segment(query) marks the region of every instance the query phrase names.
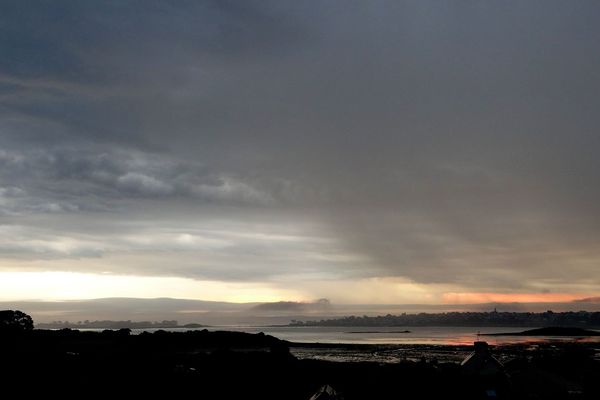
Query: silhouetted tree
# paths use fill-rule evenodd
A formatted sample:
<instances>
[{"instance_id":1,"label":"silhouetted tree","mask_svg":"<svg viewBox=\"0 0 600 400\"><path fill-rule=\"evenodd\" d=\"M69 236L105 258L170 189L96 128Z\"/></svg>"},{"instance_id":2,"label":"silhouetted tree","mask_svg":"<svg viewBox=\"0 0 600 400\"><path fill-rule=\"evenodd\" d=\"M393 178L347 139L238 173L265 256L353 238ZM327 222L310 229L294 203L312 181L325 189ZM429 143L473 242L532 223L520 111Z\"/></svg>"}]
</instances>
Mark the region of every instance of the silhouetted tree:
<instances>
[{"instance_id":1,"label":"silhouetted tree","mask_svg":"<svg viewBox=\"0 0 600 400\"><path fill-rule=\"evenodd\" d=\"M2 310L0 313L0 333L19 333L33 330L33 320L29 315L18 310Z\"/></svg>"}]
</instances>

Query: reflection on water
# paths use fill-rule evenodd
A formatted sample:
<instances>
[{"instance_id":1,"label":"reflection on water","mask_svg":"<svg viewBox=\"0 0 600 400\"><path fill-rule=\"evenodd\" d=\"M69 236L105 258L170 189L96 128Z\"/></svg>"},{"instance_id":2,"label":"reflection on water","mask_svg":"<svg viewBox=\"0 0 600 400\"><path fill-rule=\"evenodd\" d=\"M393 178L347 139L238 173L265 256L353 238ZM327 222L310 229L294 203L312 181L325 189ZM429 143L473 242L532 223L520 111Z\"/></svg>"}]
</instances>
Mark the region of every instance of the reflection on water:
<instances>
[{"instance_id":1,"label":"reflection on water","mask_svg":"<svg viewBox=\"0 0 600 400\"><path fill-rule=\"evenodd\" d=\"M320 343L367 344L442 345L472 345L478 338L478 334L481 334L480 338L492 345L514 344L534 342L563 341L600 342L600 336L592 337L563 337L541 336L537 337L525 336L485 336L486 334L512 332L518 332L538 327L398 327L291 327L285 326L265 327L214 326L205 329L212 330L226 330L253 333L263 332L283 340L300 343ZM190 330L186 328L177 328L172 330ZM134 329L134 333L143 331Z\"/></svg>"},{"instance_id":2,"label":"reflection on water","mask_svg":"<svg viewBox=\"0 0 600 400\"><path fill-rule=\"evenodd\" d=\"M600 342L600 337L562 337L542 336L538 337L524 336L484 336L491 333L518 332L534 328L536 327L449 327L445 326L411 327L294 327L283 326L267 327L215 326L206 329L211 330L227 330L254 333L262 332L290 342L303 343L335 343L358 344L402 344L451 345L455 346L466 345L472 345L478 338L478 334L481 334L480 338L492 345L513 344L546 341L571 341ZM404 332L405 328L409 332Z\"/></svg>"},{"instance_id":3,"label":"reflection on water","mask_svg":"<svg viewBox=\"0 0 600 400\"><path fill-rule=\"evenodd\" d=\"M252 333L262 332L300 345L291 347L292 354L301 359L316 359L332 361L373 362L393 363L403 361L436 360L442 362L461 362L472 350L473 341L483 340L494 346L498 346L495 351L495 356L503 362L514 357L513 345L532 351L539 346L545 346L567 342L587 342L600 344L600 337L504 336L484 336L494 333L518 332L534 328L528 327L382 327L292 327L285 326L269 327L212 326L207 330L225 330ZM168 329L178 331L190 330L186 328ZM141 329L132 333L140 333ZM153 331L159 329L147 329Z\"/></svg>"}]
</instances>

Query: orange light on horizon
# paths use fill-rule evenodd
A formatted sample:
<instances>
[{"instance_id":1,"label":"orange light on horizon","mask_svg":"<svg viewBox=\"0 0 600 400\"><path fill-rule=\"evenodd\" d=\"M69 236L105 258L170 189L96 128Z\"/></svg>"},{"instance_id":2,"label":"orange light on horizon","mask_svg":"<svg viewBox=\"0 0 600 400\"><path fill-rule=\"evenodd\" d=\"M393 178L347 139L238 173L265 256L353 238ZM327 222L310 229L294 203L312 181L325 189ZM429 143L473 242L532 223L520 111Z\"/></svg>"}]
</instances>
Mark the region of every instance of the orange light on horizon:
<instances>
[{"instance_id":1,"label":"orange light on horizon","mask_svg":"<svg viewBox=\"0 0 600 400\"><path fill-rule=\"evenodd\" d=\"M446 304L467 304L490 303L533 303L556 302L569 302L590 296L588 294L558 293L496 293L456 292L449 292L442 295L442 301Z\"/></svg>"}]
</instances>

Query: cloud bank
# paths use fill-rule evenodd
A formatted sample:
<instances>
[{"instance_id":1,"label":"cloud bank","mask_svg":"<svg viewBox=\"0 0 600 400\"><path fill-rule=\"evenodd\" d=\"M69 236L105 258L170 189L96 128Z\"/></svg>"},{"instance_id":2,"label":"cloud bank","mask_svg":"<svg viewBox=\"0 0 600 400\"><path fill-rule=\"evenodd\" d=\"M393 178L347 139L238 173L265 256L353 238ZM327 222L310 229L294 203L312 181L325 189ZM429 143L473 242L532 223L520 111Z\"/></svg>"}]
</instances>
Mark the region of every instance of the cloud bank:
<instances>
[{"instance_id":1,"label":"cloud bank","mask_svg":"<svg viewBox=\"0 0 600 400\"><path fill-rule=\"evenodd\" d=\"M569 4L557 1L504 2L496 4L415 2L328 2L324 4L272 1L250 2L207 1L154 4L130 1L117 3L52 2L3 4L0 11L0 254L3 270L72 269L83 272L182 277L230 282L265 282L283 288L301 288L309 299L329 296L327 282L377 279L408 282L423 290L450 287L452 292L594 293L599 290L600 180L598 93L600 88L599 7L593 0ZM365 302L377 294L363 293Z\"/></svg>"}]
</instances>

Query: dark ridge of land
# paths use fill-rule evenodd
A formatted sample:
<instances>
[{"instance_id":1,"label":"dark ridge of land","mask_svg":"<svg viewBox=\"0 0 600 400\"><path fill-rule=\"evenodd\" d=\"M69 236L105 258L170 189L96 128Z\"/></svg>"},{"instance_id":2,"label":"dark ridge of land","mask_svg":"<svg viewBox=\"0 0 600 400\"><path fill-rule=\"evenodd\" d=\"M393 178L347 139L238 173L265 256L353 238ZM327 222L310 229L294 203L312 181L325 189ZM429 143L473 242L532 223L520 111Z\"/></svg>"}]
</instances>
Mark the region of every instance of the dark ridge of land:
<instances>
[{"instance_id":1,"label":"dark ridge of land","mask_svg":"<svg viewBox=\"0 0 600 400\"><path fill-rule=\"evenodd\" d=\"M350 316L332 319L324 319L317 321L298 321L294 320L287 326L296 326L300 327L311 326L352 327L363 326L367 327L424 326L464 326L491 327L495 326L502 327L525 327L538 326L542 327L565 326L587 328L600 328L600 312L589 312L585 311L571 312L557 312L547 311L542 313L522 312L493 312L462 312L428 313L375 316Z\"/></svg>"},{"instance_id":2,"label":"dark ridge of land","mask_svg":"<svg viewBox=\"0 0 600 400\"><path fill-rule=\"evenodd\" d=\"M422 356L420 361L403 360L391 363L367 362L334 362L316 359L300 359L290 354L290 346L310 346L315 344L298 345L263 334L202 330L182 332L155 331L132 336L127 328L115 331L36 330L0 335L0 375L11 387L0 388L0 397L14 395L16 389L22 398L48 395L60 388L60 398L133 396L143 398L191 396L203 398L308 400L322 385L329 384L347 400L389 398L450 398L481 399L490 383L490 376L466 375L458 362L444 362L428 357L430 351L467 354L473 347L417 346L396 346L396 351L410 350L414 357ZM498 398L526 399L535 398L568 399L575 391L583 398L596 399L600 393L600 362L595 358L594 347L588 344L567 343L553 346L517 346L502 350L506 360L505 368L511 379L495 381ZM361 352L383 351L387 346L345 345ZM494 347L491 352L498 353L500 348Z\"/></svg>"},{"instance_id":3,"label":"dark ridge of land","mask_svg":"<svg viewBox=\"0 0 600 400\"><path fill-rule=\"evenodd\" d=\"M61 398L76 398L93 393L94 397L159 397L172 398L191 395L202 398L238 399L242 398L308 400L323 384L329 384L347 400L386 398L450 398L481 399L490 383L490 376L466 375L458 362L442 362L430 354L466 355L472 350L472 346L395 346L396 351L410 351L411 358L422 358L418 361L405 360L391 363L365 362L334 362L316 359L300 359L290 354L289 347L315 345L290 343L268 335L237 332L210 332L206 330L181 332L156 331L132 335L128 329L98 332L72 330L36 330L0 336L0 374L5 382L10 382L12 396L16 387L23 398L54 394L59 386ZM569 399L575 391L582 398L596 398L600 391L600 362L596 360L593 346L573 343L556 346L522 346L506 347L502 352L510 381L499 375L495 381L497 398L527 399L532 398ZM383 351L391 346L348 345L344 347L364 353ZM500 352L498 347L492 349L495 355Z\"/></svg>"},{"instance_id":4,"label":"dark ridge of land","mask_svg":"<svg viewBox=\"0 0 600 400\"><path fill-rule=\"evenodd\" d=\"M482 336L570 336L600 336L600 332L592 330L575 327L546 327L534 329L518 332L498 333L494 333L482 334Z\"/></svg>"}]
</instances>

